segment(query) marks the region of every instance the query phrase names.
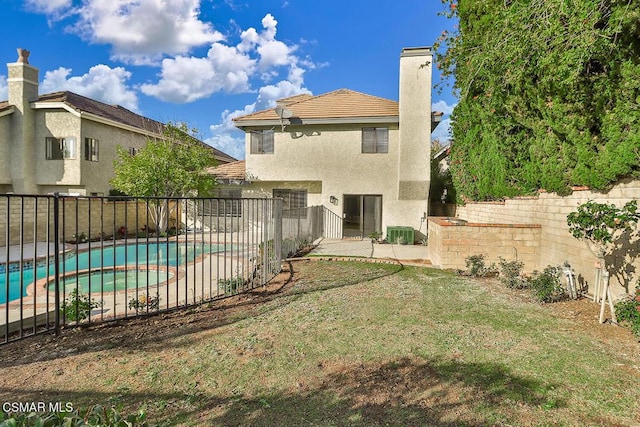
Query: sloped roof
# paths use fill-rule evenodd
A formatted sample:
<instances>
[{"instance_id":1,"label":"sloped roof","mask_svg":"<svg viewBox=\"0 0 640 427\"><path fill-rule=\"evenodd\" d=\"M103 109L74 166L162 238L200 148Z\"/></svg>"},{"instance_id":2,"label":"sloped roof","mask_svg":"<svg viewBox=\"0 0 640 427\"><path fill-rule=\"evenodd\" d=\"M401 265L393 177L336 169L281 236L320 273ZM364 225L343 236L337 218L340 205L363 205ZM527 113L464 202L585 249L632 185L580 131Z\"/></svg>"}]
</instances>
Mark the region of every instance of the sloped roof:
<instances>
[{"instance_id":1,"label":"sloped roof","mask_svg":"<svg viewBox=\"0 0 640 427\"><path fill-rule=\"evenodd\" d=\"M399 106L398 102L346 89L341 89L317 96L300 95L277 102L293 112L291 120L304 123L305 120L324 119L384 118L395 117L399 116ZM276 121L280 120L274 109L269 109L232 119L239 126L258 121Z\"/></svg>"},{"instance_id":2,"label":"sloped roof","mask_svg":"<svg viewBox=\"0 0 640 427\"><path fill-rule=\"evenodd\" d=\"M140 129L150 133L162 134L163 124L135 113L119 105L111 105L67 91L62 91L39 96L35 102L58 102L66 104L75 110L93 114L97 116Z\"/></svg>"},{"instance_id":3,"label":"sloped roof","mask_svg":"<svg viewBox=\"0 0 640 427\"><path fill-rule=\"evenodd\" d=\"M162 135L164 127L163 123L154 120L135 113L119 105L111 105L67 91L62 91L41 95L34 101L37 103L63 103L76 111L88 113L120 124L136 128L147 133ZM212 150L216 159L220 162L231 162L237 160L223 152L200 141L204 145ZM6 102L0 102L0 110L5 103Z\"/></svg>"},{"instance_id":4,"label":"sloped roof","mask_svg":"<svg viewBox=\"0 0 640 427\"><path fill-rule=\"evenodd\" d=\"M304 100L314 97L310 94L301 94L290 97L281 99L277 101L277 104L281 106L285 106Z\"/></svg>"},{"instance_id":5,"label":"sloped roof","mask_svg":"<svg viewBox=\"0 0 640 427\"><path fill-rule=\"evenodd\" d=\"M220 180L245 180L245 163L244 159L239 161L236 161L208 169L209 173L214 175Z\"/></svg>"}]
</instances>

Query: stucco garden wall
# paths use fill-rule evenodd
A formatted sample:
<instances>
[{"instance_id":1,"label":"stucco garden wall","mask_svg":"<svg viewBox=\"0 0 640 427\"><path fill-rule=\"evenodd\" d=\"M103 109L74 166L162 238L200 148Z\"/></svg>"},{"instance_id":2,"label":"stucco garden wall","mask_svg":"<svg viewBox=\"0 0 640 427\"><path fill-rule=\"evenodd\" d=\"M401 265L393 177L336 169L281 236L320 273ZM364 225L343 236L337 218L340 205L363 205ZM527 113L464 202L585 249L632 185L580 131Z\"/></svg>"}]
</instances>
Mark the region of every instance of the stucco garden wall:
<instances>
[{"instance_id":1,"label":"stucco garden wall","mask_svg":"<svg viewBox=\"0 0 640 427\"><path fill-rule=\"evenodd\" d=\"M588 249L585 243L574 238L569 232L566 215L576 210L579 205L591 200L600 203L614 204L619 207L631 200L640 198L640 181L629 180L620 183L607 193L598 193L582 188L576 188L570 196L559 196L554 193L541 193L537 196L508 199L503 202L477 203L468 203L457 208L456 216L471 222L516 224L526 223L541 225L541 248L539 262L537 269L541 270L548 265L558 265L567 261L574 269L579 283L587 287L588 293L593 290L596 258ZM612 276L614 294L618 295L628 290L632 292L640 275L640 260L636 259L632 265L631 285L624 286L628 280Z\"/></svg>"}]
</instances>

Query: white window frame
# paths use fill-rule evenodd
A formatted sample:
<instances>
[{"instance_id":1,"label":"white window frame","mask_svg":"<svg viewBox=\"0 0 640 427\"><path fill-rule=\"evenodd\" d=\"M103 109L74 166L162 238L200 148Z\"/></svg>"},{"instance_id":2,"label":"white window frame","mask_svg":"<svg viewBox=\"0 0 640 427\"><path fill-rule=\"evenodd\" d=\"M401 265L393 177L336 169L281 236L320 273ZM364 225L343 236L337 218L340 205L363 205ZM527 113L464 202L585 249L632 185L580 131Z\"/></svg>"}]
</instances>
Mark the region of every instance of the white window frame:
<instances>
[{"instance_id":1,"label":"white window frame","mask_svg":"<svg viewBox=\"0 0 640 427\"><path fill-rule=\"evenodd\" d=\"M55 160L76 159L76 141L75 137L66 137L60 138L50 137L46 137L46 160Z\"/></svg>"},{"instance_id":2,"label":"white window frame","mask_svg":"<svg viewBox=\"0 0 640 427\"><path fill-rule=\"evenodd\" d=\"M250 132L250 154L274 154L274 143L275 133L273 129L269 129L267 130L254 130Z\"/></svg>"}]
</instances>

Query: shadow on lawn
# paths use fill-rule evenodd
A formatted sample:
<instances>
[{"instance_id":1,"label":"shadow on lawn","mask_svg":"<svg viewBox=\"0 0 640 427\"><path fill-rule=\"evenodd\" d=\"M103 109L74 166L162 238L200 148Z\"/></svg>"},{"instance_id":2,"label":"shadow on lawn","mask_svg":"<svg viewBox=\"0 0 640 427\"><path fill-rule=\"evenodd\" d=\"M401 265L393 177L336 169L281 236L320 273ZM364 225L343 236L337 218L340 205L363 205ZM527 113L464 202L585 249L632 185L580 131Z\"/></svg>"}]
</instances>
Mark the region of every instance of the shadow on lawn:
<instances>
[{"instance_id":1,"label":"shadow on lawn","mask_svg":"<svg viewBox=\"0 0 640 427\"><path fill-rule=\"evenodd\" d=\"M214 416L209 420L211 425L236 425L249 424L253 426L285 425L290 426L323 425L377 426L486 426L518 414L513 412L514 407L527 407L528 412L533 408L549 405L550 401L545 394L552 386L542 384L536 380L516 376L500 364L434 360L429 362L404 358L381 365L360 365L328 374L319 387L294 394L274 394L232 401L222 414ZM553 402L554 408L564 403Z\"/></svg>"},{"instance_id":2,"label":"shadow on lawn","mask_svg":"<svg viewBox=\"0 0 640 427\"><path fill-rule=\"evenodd\" d=\"M150 420L167 426L182 422L192 425L229 426L307 426L311 425L390 426L483 426L502 421L523 424L540 420L525 418L540 416L532 410L550 404L546 392L555 386L515 375L502 365L490 363L468 363L452 360L426 360L403 358L382 364L355 365L340 368L318 367L324 373L316 384L305 384L302 378L295 389L254 396L217 396L207 393L139 394L123 391L115 397L103 394L72 393L56 390L45 390L31 393L19 392L23 400L42 401L48 399L85 405L123 403L132 411L142 405L147 405ZM554 407L565 406L563 402L554 402Z\"/></svg>"},{"instance_id":3,"label":"shadow on lawn","mask_svg":"<svg viewBox=\"0 0 640 427\"><path fill-rule=\"evenodd\" d=\"M360 284L396 274L403 270L403 265L379 265L363 275L361 268L355 271L359 274L345 275L344 263L341 267L330 267L317 277L298 279L297 274L300 269L293 269L296 263L286 262L278 282L267 287L255 289L241 293L235 296L194 307L140 318L125 319L86 327L82 326L64 330L59 338L43 335L35 336L3 346L0 361L0 368L5 367L17 366L35 361L49 361L75 354L82 354L111 349L155 351L175 347L183 347L200 341L193 335L200 332L218 328L260 315L279 308L296 300L305 294ZM302 260L301 263L310 262L318 263L323 261L308 261ZM326 261L329 267L333 262Z\"/></svg>"}]
</instances>

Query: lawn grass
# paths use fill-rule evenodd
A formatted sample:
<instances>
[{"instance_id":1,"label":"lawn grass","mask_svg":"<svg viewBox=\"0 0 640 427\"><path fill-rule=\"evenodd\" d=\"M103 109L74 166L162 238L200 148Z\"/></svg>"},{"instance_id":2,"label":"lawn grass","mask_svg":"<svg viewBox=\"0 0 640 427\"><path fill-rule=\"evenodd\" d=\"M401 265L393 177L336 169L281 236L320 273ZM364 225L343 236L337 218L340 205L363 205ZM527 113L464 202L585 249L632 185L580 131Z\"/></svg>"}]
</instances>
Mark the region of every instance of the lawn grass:
<instances>
[{"instance_id":1,"label":"lawn grass","mask_svg":"<svg viewBox=\"0 0 640 427\"><path fill-rule=\"evenodd\" d=\"M247 304L237 311L205 310L185 315L172 331L161 330L163 318L150 318L133 343L128 337L122 343L101 340L98 330L92 346L72 344L76 339L96 331L77 331L66 340L50 340L40 360L2 361L0 398L72 401L76 407L97 404L121 405L130 411L145 405L151 419L164 425L340 426L405 425L426 426L535 425L630 425L637 422L640 397L637 343L630 341L617 345L576 327L571 320L512 291L501 292L496 285L432 269L396 265L317 260L295 263L289 283L260 304ZM6 380L39 372L17 385ZM593 328L615 328L594 323Z\"/></svg>"}]
</instances>

